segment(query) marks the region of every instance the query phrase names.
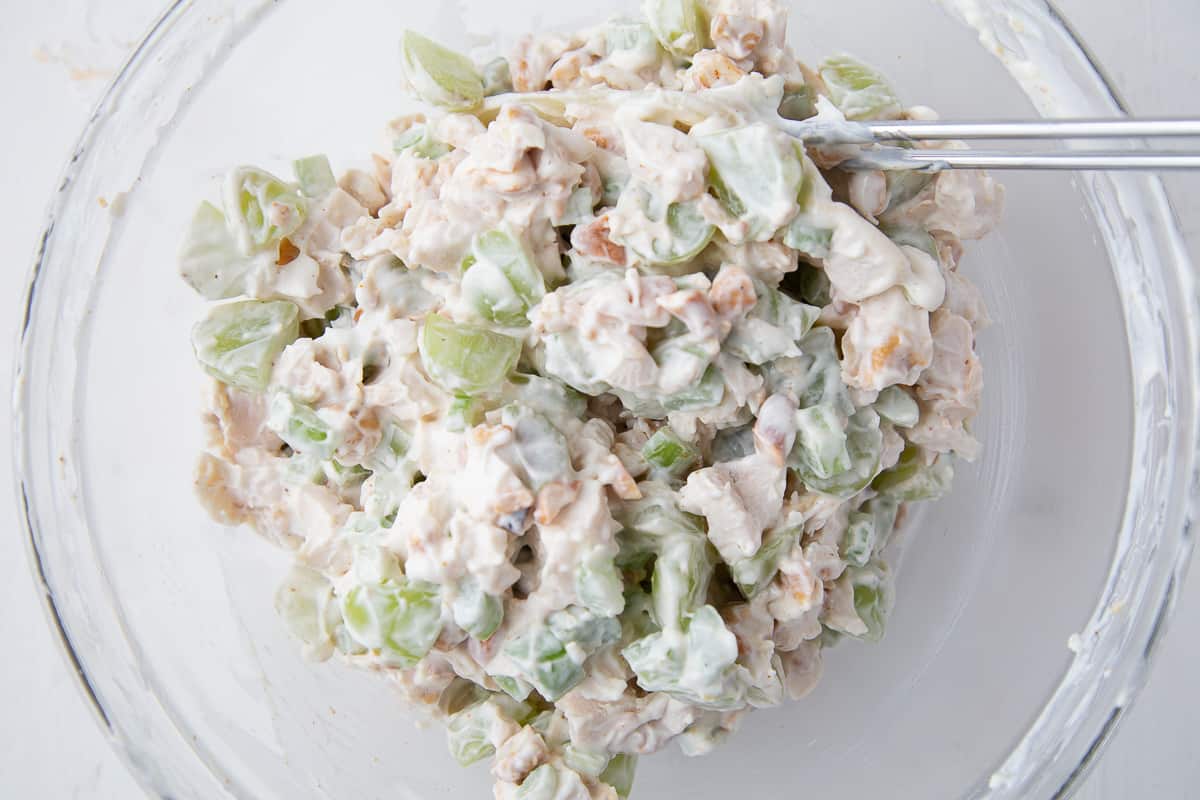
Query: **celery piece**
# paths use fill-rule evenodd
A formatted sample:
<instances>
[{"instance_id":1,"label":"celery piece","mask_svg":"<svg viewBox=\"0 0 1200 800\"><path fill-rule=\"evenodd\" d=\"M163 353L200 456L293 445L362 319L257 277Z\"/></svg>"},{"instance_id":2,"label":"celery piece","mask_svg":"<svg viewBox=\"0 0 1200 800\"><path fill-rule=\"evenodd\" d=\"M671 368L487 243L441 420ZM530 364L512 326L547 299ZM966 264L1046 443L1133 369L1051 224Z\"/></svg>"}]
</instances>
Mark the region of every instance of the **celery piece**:
<instances>
[{"instance_id":1,"label":"celery piece","mask_svg":"<svg viewBox=\"0 0 1200 800\"><path fill-rule=\"evenodd\" d=\"M619 753L614 755L599 777L600 781L614 788L620 800L625 800L629 797L634 779L638 757L632 754Z\"/></svg>"},{"instance_id":2,"label":"celery piece","mask_svg":"<svg viewBox=\"0 0 1200 800\"><path fill-rule=\"evenodd\" d=\"M788 462L789 466L797 470L804 481L829 479L850 469L851 461L847 446L847 438L844 424L838 412L829 405L820 405L796 411L797 435Z\"/></svg>"},{"instance_id":3,"label":"celery piece","mask_svg":"<svg viewBox=\"0 0 1200 800\"><path fill-rule=\"evenodd\" d=\"M474 638L480 641L486 641L498 628L503 618L504 608L501 598L484 593L475 580L468 578L460 584L458 593L451 607L454 622Z\"/></svg>"},{"instance_id":4,"label":"celery piece","mask_svg":"<svg viewBox=\"0 0 1200 800\"><path fill-rule=\"evenodd\" d=\"M303 194L310 199L320 199L338 186L328 158L324 155L313 155L293 162L293 169L298 183Z\"/></svg>"},{"instance_id":5,"label":"celery piece","mask_svg":"<svg viewBox=\"0 0 1200 800\"><path fill-rule=\"evenodd\" d=\"M881 493L889 495L902 502L909 502L936 499L945 494L953 480L953 468L947 458L940 458L932 464L926 465L921 447L909 444L904 449L897 464L879 475L872 484L872 488Z\"/></svg>"},{"instance_id":6,"label":"celery piece","mask_svg":"<svg viewBox=\"0 0 1200 800\"><path fill-rule=\"evenodd\" d=\"M641 456L654 467L676 477L686 473L699 457L698 451L690 444L682 440L668 427L664 426L656 431L641 449Z\"/></svg>"}]
</instances>

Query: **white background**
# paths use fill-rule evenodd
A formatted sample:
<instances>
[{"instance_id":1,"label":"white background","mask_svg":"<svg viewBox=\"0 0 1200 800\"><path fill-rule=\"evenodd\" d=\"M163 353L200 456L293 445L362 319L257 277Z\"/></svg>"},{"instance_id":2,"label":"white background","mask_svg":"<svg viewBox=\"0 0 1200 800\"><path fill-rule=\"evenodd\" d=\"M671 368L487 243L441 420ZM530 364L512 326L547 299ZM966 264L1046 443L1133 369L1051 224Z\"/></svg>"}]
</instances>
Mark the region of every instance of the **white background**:
<instances>
[{"instance_id":1,"label":"white background","mask_svg":"<svg viewBox=\"0 0 1200 800\"><path fill-rule=\"evenodd\" d=\"M9 375L26 274L36 246L42 217L59 172L99 94L158 11L161 0L35 0L17 8L13 0L0 0L0 177L0 233L5 244L0 276L7 287L0 312L9 329L0 329L0 364ZM19 530L11 489L11 461L0 457L0 651L0 797L72 798L137 798L140 791L112 751L85 704L44 619ZM1135 797L1180 798L1200 795L1200 679L1200 577L1187 583L1149 684L1079 795L1088 800ZM1140 10L1123 0L1059 0L1058 5L1088 43L1136 114L1200 114L1200 4L1195 0L1146 0ZM1200 260L1200 176L1171 176L1167 182L1194 259Z\"/></svg>"}]
</instances>

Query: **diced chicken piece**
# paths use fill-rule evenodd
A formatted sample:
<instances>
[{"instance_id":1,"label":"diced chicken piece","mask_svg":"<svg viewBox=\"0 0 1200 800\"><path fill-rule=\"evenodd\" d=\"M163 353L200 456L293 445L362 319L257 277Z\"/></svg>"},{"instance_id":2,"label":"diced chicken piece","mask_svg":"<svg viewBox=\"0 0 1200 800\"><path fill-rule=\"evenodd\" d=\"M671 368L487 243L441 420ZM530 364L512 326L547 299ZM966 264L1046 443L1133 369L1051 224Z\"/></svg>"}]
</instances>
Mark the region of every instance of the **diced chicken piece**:
<instances>
[{"instance_id":1,"label":"diced chicken piece","mask_svg":"<svg viewBox=\"0 0 1200 800\"><path fill-rule=\"evenodd\" d=\"M933 346L928 313L910 304L901 288L894 288L862 302L847 329L842 341L844 357L843 375L848 386L877 391L893 384L912 385L932 360Z\"/></svg>"}]
</instances>

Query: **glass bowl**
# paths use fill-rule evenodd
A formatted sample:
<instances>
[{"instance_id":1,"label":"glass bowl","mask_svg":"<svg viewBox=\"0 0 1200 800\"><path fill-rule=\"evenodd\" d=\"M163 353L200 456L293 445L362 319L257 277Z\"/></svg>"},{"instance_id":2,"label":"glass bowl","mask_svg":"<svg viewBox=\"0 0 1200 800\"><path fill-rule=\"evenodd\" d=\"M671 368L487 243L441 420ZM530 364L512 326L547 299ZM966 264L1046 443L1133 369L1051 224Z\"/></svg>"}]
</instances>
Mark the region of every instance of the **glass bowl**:
<instances>
[{"instance_id":1,"label":"glass bowl","mask_svg":"<svg viewBox=\"0 0 1200 800\"><path fill-rule=\"evenodd\" d=\"M486 797L490 781L485 768L458 769L437 729L419 730L383 679L335 663L307 664L274 615L271 595L287 559L246 530L225 530L210 521L192 496L192 463L200 447L201 372L192 361L188 331L202 304L175 275L177 243L195 204L225 167L245 162L278 169L294 156L325 151L341 168L365 159L385 121L405 110L398 81L397 33L410 26L463 49L530 30L571 27L635 9L632 2L594 8L534 1L436 3L192 2L174 3L143 41L98 107L66 171L30 283L16 387L15 453L32 560L66 650L109 737L149 792L175 798ZM805 701L750 715L739 735L709 757L687 760L675 748L641 761L636 797L863 796L1029 798L1059 796L1077 784L1140 687L1186 564L1196 503L1197 293L1171 212L1157 179L1135 175L1006 174L1009 213L998 235L969 247L963 269L982 286L996 324L980 337L987 387L979 431L987 455L960 470L954 492L910 524L896 610L881 645L847 643L829 652L823 683ZM794 4L790 41L810 63L837 49L858 53L885 69L907 99L958 118L1118 114L1122 107L1054 8L1036 0L952 2L847 0Z\"/></svg>"}]
</instances>

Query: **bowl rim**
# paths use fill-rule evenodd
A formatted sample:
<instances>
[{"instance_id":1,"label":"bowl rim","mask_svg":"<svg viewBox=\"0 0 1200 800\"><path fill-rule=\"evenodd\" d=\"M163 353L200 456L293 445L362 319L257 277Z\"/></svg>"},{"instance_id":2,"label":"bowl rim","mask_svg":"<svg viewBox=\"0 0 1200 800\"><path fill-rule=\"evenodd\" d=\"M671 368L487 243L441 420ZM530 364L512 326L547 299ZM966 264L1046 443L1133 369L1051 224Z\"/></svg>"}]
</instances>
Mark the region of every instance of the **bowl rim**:
<instances>
[{"instance_id":1,"label":"bowl rim","mask_svg":"<svg viewBox=\"0 0 1200 800\"><path fill-rule=\"evenodd\" d=\"M54 240L56 222L75 199L75 177L88 159L102 123L127 84L140 73L146 55L185 15L204 12L192 0L174 0L152 23L105 90L79 136L49 204L35 256L27 280L12 377L13 418L12 425L14 487L27 556L44 613L57 638L61 652L99 726L131 774L147 792L166 797L150 763L121 746L120 724L102 701L69 630L68 612L60 606L46 563L33 495L32 458L24 424L31 399L27 377L34 367L30 330L37 324L38 294ZM1181 410L1191 415L1192 431L1183 455L1190 457L1186 494L1181 501L1178 542L1156 554L1153 563L1163 571L1161 583L1139 598L1149 622L1147 634L1136 641L1127 641L1114 654L1128 670L1118 699L1106 709L1090 705L1082 709L1095 717L1077 721L1078 729L1065 738L1083 745L1082 755L1060 765L1064 752L1020 751L1027 746L1059 699L1079 660L1060 679L1036 720L1028 726L991 775L963 792L968 797L1026 797L1031 790L1062 798L1077 789L1143 687L1190 562L1193 543L1191 528L1200 500L1200 480L1195 471L1195 456L1200 449L1195 426L1197 379L1193 371L1189 388L1193 405ZM1156 262L1163 270L1172 266L1185 289L1179 301L1183 312L1185 355L1194 356L1200 349L1200 298L1194 290L1189 259L1180 228L1159 177L1147 176L1140 192L1159 213L1162 255ZM1048 0L1029 0L1062 35L1115 112L1125 114L1128 109L1107 74L1062 13ZM1034 758L1033 773L1021 770L1007 776L1005 771L1020 767L1026 758ZM1105 589L1089 627L1103 621ZM1056 764L1067 767L1051 783L1041 782ZM1131 505L1138 488L1131 476L1126 503ZM193 750L207 771L213 769L202 754ZM1121 535L1130 522L1127 507Z\"/></svg>"}]
</instances>

